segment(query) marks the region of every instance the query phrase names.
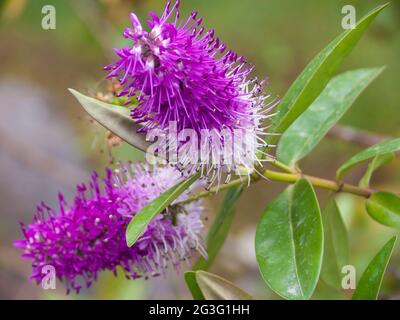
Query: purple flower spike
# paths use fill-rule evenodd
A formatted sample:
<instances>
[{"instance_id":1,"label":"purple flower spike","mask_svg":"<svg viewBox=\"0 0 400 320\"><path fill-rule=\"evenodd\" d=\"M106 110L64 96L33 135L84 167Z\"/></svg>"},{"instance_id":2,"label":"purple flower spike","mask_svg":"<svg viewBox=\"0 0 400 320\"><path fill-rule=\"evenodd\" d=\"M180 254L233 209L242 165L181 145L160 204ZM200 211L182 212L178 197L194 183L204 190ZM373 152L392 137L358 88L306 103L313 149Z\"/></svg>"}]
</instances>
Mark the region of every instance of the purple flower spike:
<instances>
[{"instance_id":1,"label":"purple flower spike","mask_svg":"<svg viewBox=\"0 0 400 320\"><path fill-rule=\"evenodd\" d=\"M121 165L120 169L113 172L108 169L105 179L101 182L95 172L89 185L82 184L77 186L77 195L73 204L68 207L61 193L59 197L59 209L57 213L45 204L40 205L32 223L22 228L25 239L16 241L14 245L24 250L23 257L33 260L31 278L40 284L44 278L43 267L50 265L54 267L57 277L66 283L67 291L74 290L78 293L83 286L89 287L101 271L108 270L116 273L119 266L129 280L144 276L156 276L165 272L169 265L178 268L181 262L188 259L197 251L206 256L202 246L199 234L203 227L200 215L203 209L200 203L196 202L183 206L177 205L159 215L150 223L145 232L132 248L126 245L125 233L127 225L135 214L148 203L178 182L181 175L173 168L155 168L152 172L148 166L130 165ZM179 200L186 198L189 192L185 192Z\"/></svg>"},{"instance_id":2,"label":"purple flower spike","mask_svg":"<svg viewBox=\"0 0 400 320\"><path fill-rule=\"evenodd\" d=\"M264 121L273 115L268 114L278 102L277 98L267 103L266 100L271 96L264 93L265 81L260 81L255 77L251 77L253 67L247 63L244 57L226 49L226 45L214 35L214 29L206 32L202 24L203 19L194 11L186 21L180 21L179 0L173 4L169 0L161 17L151 12L148 23L149 31L143 29L136 15L131 14L132 28L125 29L124 36L133 41L131 46L116 50L120 60L104 68L109 71L108 78L117 77L123 88L119 95L139 101L139 105L133 108L131 114L135 121L144 125L143 132L154 128L166 130L171 122L176 123L178 133L185 129L192 129L200 135L203 129L212 130L218 134L225 129L231 132L237 129L243 130L252 137L251 161L242 161L244 153L227 168L228 173L239 166L248 166L258 161L257 154L265 144L261 137L264 133L262 126ZM223 167L222 156L220 161L207 168L208 172ZM211 148L224 148L224 139L221 138L222 146L211 145Z\"/></svg>"}]
</instances>

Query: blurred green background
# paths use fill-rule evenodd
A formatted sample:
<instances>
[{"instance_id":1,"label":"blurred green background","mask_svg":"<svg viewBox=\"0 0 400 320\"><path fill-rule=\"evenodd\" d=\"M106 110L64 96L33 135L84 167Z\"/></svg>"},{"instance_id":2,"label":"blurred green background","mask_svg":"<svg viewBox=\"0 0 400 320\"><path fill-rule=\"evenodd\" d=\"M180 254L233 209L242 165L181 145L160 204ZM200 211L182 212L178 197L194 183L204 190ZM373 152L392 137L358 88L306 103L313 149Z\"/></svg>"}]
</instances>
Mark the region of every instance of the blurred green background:
<instances>
[{"instance_id":1,"label":"blurred green background","mask_svg":"<svg viewBox=\"0 0 400 320\"><path fill-rule=\"evenodd\" d=\"M27 280L30 270L30 263L19 258L20 253L12 247L12 241L21 237L18 221L30 222L37 204L42 200L54 205L58 191L64 191L71 199L76 183L86 180L92 169L103 170L112 157L128 160L142 158L138 152L125 145L109 151L105 139L105 131L93 123L67 91L69 86L92 95L104 87L104 73L102 68L114 59L112 48L123 45L122 30L128 24L129 12L134 10L144 22L151 9L161 14L165 0L0 0L0 174L1 178L0 269L0 298L15 299L87 299L161 299L190 298L181 275L172 273L165 277L147 280L129 281L104 273L93 287L79 295L66 296L60 282L56 291L45 291ZM199 10L207 27L216 29L216 33L232 49L245 56L256 65L258 76L270 78L270 90L275 95L283 96L291 83L316 53L341 32L342 7L347 4L355 5L358 18L385 1L363 0L356 1L278 0L182 0L182 16L187 16L191 10ZM358 100L348 114L342 119L341 124L392 136L400 136L400 1L393 0L373 24L351 55L346 60L340 71L364 67L387 66L386 70ZM277 298L268 289L259 276L253 249L255 226L266 204L285 187L280 184L263 182L245 191L240 201L232 232L211 271L233 281L260 299ZM349 231L351 243L351 260L360 274L368 262L394 231L378 225L367 216L362 201L352 196L340 195L339 200ZM327 137L302 165L305 172L334 179L335 170L342 162L361 149L359 145ZM400 246L398 245L386 275L382 294L384 298L400 299ZM400 191L400 167L399 160L379 170L373 180L374 186L383 190ZM42 7L49 4L56 8L56 30L42 30ZM223 197L222 193L207 201L207 225L211 221ZM315 298L341 298L340 294L321 284ZM356 183L363 173L363 166L349 174L349 182ZM328 194L320 191L322 206Z\"/></svg>"}]
</instances>

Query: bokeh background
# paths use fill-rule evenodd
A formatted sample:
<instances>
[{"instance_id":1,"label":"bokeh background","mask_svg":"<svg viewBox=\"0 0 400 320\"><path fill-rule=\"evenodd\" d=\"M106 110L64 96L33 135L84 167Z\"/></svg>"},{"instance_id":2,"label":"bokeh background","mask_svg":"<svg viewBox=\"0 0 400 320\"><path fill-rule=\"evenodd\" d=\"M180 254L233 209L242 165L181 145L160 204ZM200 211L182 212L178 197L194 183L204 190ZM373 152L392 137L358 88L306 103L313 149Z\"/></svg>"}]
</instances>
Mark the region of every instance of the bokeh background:
<instances>
[{"instance_id":1,"label":"bokeh background","mask_svg":"<svg viewBox=\"0 0 400 320\"><path fill-rule=\"evenodd\" d=\"M76 183L86 180L93 168L102 171L112 158L131 160L141 158L142 154L125 145L109 150L105 137L105 131L90 120L66 89L71 87L92 95L103 87L105 73L101 69L113 59L113 48L123 45L122 30L128 24L129 12L134 10L143 21L150 10L162 12L165 0L0 0L0 226L0 299L181 299L190 297L181 275L173 273L164 278L130 281L104 273L93 287L79 295L65 295L63 286L59 283L56 291L45 291L27 280L30 270L30 263L19 258L20 252L13 248L12 242L21 237L19 221L30 222L37 203L43 200L55 206L57 192L62 191L72 197ZM183 17L196 8L205 19L205 26L216 29L217 33L232 49L244 55L257 66L258 76L269 77L273 94L283 96L289 86L313 56L341 32L341 9L346 3L356 6L358 18L384 1L369 0L323 1L311 0L182 0ZM380 15L342 66L341 70L387 65L386 71L366 90L340 124L372 132L381 136L400 136L400 1L392 0L390 6ZM285 187L280 184L263 182L246 190L238 204L238 209L231 234L211 271L233 281L260 299L277 298L262 281L257 268L253 246L256 223L267 203ZM394 231L378 225L367 216L362 201L352 196L340 195L339 200L350 234L351 261L360 274L368 262ZM340 164L362 148L362 142L343 141L331 133L302 164L305 172L334 179L335 170ZM388 299L400 298L400 250L398 245L385 278L382 296ZM379 170L373 180L374 187L400 192L400 168L398 160ZM56 7L56 30L42 30L42 7L48 3ZM222 193L206 201L208 224L212 219L223 197ZM320 283L315 298L341 298L340 294ZM349 175L348 181L356 183L365 169L361 167ZM327 192L320 192L322 205L327 197Z\"/></svg>"}]
</instances>

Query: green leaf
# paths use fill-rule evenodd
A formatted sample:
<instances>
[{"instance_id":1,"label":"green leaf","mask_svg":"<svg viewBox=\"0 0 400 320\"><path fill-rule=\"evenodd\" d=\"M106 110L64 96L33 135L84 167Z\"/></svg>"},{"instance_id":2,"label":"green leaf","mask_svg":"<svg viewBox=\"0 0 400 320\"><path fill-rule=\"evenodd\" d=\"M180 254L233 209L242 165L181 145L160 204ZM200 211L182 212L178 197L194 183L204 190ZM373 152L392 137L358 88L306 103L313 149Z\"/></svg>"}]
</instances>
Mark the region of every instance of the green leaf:
<instances>
[{"instance_id":1,"label":"green leaf","mask_svg":"<svg viewBox=\"0 0 400 320\"><path fill-rule=\"evenodd\" d=\"M126 234L126 238L128 246L131 247L140 237L145 231L148 224L160 213L165 209L177 198L187 189L199 178L199 173L190 178L179 183L167 191L151 202L146 206L138 213L133 217L127 228Z\"/></svg>"},{"instance_id":2,"label":"green leaf","mask_svg":"<svg viewBox=\"0 0 400 320\"><path fill-rule=\"evenodd\" d=\"M196 281L196 272L192 271L188 271L184 273L184 275L185 281L191 293L194 300L205 300L205 298L200 289Z\"/></svg>"},{"instance_id":3,"label":"green leaf","mask_svg":"<svg viewBox=\"0 0 400 320\"><path fill-rule=\"evenodd\" d=\"M383 278L385 272L393 250L397 237L394 237L389 240L369 264L364 272L361 277L358 283L355 291L352 298L354 300L376 300L378 297L381 285Z\"/></svg>"},{"instance_id":4,"label":"green leaf","mask_svg":"<svg viewBox=\"0 0 400 320\"><path fill-rule=\"evenodd\" d=\"M323 212L324 236L324 255L321 273L322 280L327 284L339 290L342 289L341 283L342 277L342 267L348 264L348 237L346 228L336 201L332 199Z\"/></svg>"},{"instance_id":5,"label":"green leaf","mask_svg":"<svg viewBox=\"0 0 400 320\"><path fill-rule=\"evenodd\" d=\"M388 4L385 4L374 9L360 20L354 29L347 30L334 40L326 47L311 61L300 75L291 86L278 107L278 113L274 118L274 124L272 128L276 133L283 133L311 104L319 95L328 83L346 56L350 53L372 21ZM278 136L271 138L271 143L276 143Z\"/></svg>"},{"instance_id":6,"label":"green leaf","mask_svg":"<svg viewBox=\"0 0 400 320\"><path fill-rule=\"evenodd\" d=\"M396 151L400 150L400 138L397 138L380 143L366 149L357 154L350 159L346 162L337 170L336 177L338 181L342 180L346 173L354 167L364 162L377 156L384 155L390 153L396 152Z\"/></svg>"},{"instance_id":7,"label":"green leaf","mask_svg":"<svg viewBox=\"0 0 400 320\"><path fill-rule=\"evenodd\" d=\"M253 300L253 298L246 292L242 289L238 287L234 284L214 274L209 273L204 271L196 271L195 276L197 284L206 300Z\"/></svg>"},{"instance_id":8,"label":"green leaf","mask_svg":"<svg viewBox=\"0 0 400 320\"><path fill-rule=\"evenodd\" d=\"M207 270L212 264L216 256L220 250L224 243L229 232L235 213L235 205L237 200L240 196L243 190L243 186L238 186L234 188L229 189L225 197L222 205L218 214L215 219L215 220L208 233L207 240L207 246L208 258L207 260L202 257L199 258L193 267L193 270Z\"/></svg>"},{"instance_id":9,"label":"green leaf","mask_svg":"<svg viewBox=\"0 0 400 320\"><path fill-rule=\"evenodd\" d=\"M400 197L394 194L386 192L379 192L374 194L373 194L371 198L366 201L366 207L367 211L371 217L379 223L389 227L400 228Z\"/></svg>"},{"instance_id":10,"label":"green leaf","mask_svg":"<svg viewBox=\"0 0 400 320\"><path fill-rule=\"evenodd\" d=\"M271 203L266 208L264 214L259 222L257 227L255 245L258 264L263 278L272 290L286 299L308 299L312 296L318 280L321 268L324 242L322 221L319 207L315 193L311 184L307 180L301 179L294 185L289 187Z\"/></svg>"},{"instance_id":11,"label":"green leaf","mask_svg":"<svg viewBox=\"0 0 400 320\"><path fill-rule=\"evenodd\" d=\"M70 88L69 90L81 104L84 109L93 119L131 145L140 150L145 152L151 144L146 139L146 135L137 131L142 128L142 127L133 121L130 116L130 109L116 105L109 104L93 98L84 95Z\"/></svg>"},{"instance_id":12,"label":"green leaf","mask_svg":"<svg viewBox=\"0 0 400 320\"><path fill-rule=\"evenodd\" d=\"M389 153L387 154L381 155L374 158L369 165L366 172L362 178L359 183L360 188L368 188L370 184L370 181L374 172L379 168L389 163L395 158L395 154L393 153Z\"/></svg>"},{"instance_id":13,"label":"green leaf","mask_svg":"<svg viewBox=\"0 0 400 320\"><path fill-rule=\"evenodd\" d=\"M306 111L285 131L280 140L277 151L278 160L290 166L294 167L296 163L310 153L314 148L347 111L357 98L378 75L382 72L384 68L372 68L356 70L344 73L332 79L322 93Z\"/></svg>"}]
</instances>

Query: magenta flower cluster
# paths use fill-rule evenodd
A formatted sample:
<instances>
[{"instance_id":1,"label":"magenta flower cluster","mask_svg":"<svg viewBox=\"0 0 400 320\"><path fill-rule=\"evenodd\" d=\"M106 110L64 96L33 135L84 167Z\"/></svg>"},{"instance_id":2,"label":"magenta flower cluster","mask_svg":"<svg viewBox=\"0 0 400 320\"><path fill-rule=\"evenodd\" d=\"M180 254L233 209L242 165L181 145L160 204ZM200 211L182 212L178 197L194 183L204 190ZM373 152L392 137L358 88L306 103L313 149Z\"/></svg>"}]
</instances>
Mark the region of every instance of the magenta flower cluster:
<instances>
[{"instance_id":1,"label":"magenta flower cluster","mask_svg":"<svg viewBox=\"0 0 400 320\"><path fill-rule=\"evenodd\" d=\"M97 174L93 174L89 185L82 184L77 186L77 195L73 204L68 206L63 196L59 194L59 208L56 212L44 203L40 205L32 223L21 227L25 238L14 243L23 250L23 257L32 260L32 277L39 285L44 277L43 266L50 265L54 267L58 278L65 282L68 293L71 289L79 292L82 286L89 287L103 269L116 272L119 267L129 279L133 279L144 276L157 276L171 266L178 268L181 262L188 259L197 251L206 255L202 246L199 234L203 226L200 216L203 209L200 203L196 202L182 206L176 205L175 212L163 212L152 221L141 238L130 248L126 245L125 234L127 225L135 214L148 203L178 182L181 175L173 168L155 168L151 171L148 166L131 165L122 165L115 173L108 169L104 180L100 181ZM188 196L187 191L179 201Z\"/></svg>"},{"instance_id":2,"label":"magenta flower cluster","mask_svg":"<svg viewBox=\"0 0 400 320\"><path fill-rule=\"evenodd\" d=\"M185 129L193 129L199 132L203 129L220 131L224 129L233 130L237 128L248 130L257 135L261 132L262 120L267 117L262 110L267 113L270 109L264 104L268 96L263 93L265 82L250 77L253 67L246 62L245 58L227 49L225 44L216 36L214 30L206 31L197 12L193 12L186 21L180 21L179 0L173 4L169 0L161 17L152 12L148 24L150 31L145 31L135 13L130 14L132 27L125 30L124 37L133 41L131 45L115 51L120 60L104 68L109 71L109 78L118 77L123 88L119 95L138 100L140 105L133 107L131 115L136 121L144 124L144 131L154 128L166 129L170 121L176 122L178 131Z\"/></svg>"}]
</instances>

